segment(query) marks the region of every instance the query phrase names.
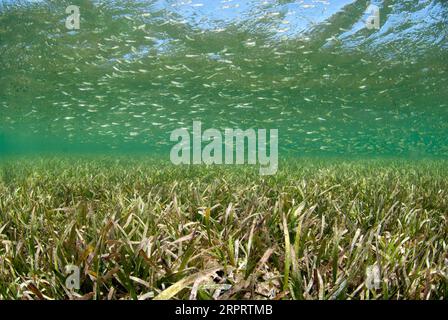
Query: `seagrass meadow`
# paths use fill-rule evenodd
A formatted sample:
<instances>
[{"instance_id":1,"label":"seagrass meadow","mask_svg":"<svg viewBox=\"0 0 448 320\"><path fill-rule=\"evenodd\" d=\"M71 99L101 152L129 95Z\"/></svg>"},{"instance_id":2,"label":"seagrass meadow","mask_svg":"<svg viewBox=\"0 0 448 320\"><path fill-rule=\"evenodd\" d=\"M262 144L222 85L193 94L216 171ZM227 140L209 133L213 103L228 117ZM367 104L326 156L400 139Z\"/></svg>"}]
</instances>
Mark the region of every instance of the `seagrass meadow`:
<instances>
[{"instance_id":1,"label":"seagrass meadow","mask_svg":"<svg viewBox=\"0 0 448 320\"><path fill-rule=\"evenodd\" d=\"M36 299L133 300L171 299L180 300L230 299L299 300L329 299L352 300L447 300L448 294L448 0L0 0L0 300Z\"/></svg>"},{"instance_id":2,"label":"seagrass meadow","mask_svg":"<svg viewBox=\"0 0 448 320\"><path fill-rule=\"evenodd\" d=\"M446 161L361 160L351 161L337 159L327 160L306 159L281 161L278 175L261 177L253 167L204 166L176 167L169 163L143 159L77 158L36 158L3 161L0 188L0 299L393 299L446 299L448 294L447 216L448 210L448 167ZM66 290L65 265L80 266L81 286L79 290ZM376 265L379 270L378 286L368 286L367 270Z\"/></svg>"}]
</instances>

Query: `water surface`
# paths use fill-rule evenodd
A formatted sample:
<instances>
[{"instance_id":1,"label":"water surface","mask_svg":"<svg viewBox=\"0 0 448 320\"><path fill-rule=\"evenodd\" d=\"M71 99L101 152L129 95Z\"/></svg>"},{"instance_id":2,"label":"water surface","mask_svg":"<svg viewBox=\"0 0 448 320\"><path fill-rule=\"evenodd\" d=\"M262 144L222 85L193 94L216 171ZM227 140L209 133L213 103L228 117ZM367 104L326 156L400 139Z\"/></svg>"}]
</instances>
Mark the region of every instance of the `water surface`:
<instances>
[{"instance_id":1,"label":"water surface","mask_svg":"<svg viewBox=\"0 0 448 320\"><path fill-rule=\"evenodd\" d=\"M218 0L165 1L14 1L1 1L0 10L0 150L1 155L21 153L138 153L169 156L169 133L176 128L191 128L193 120L200 120L205 128L279 128L280 155L299 155L357 157L376 157L397 156L407 158L448 156L448 3L440 0L405 1L372 1L380 8L381 26L379 30L365 28L367 1L280 1ZM71 4L79 5L81 14L80 30L67 30L65 8Z\"/></svg>"}]
</instances>

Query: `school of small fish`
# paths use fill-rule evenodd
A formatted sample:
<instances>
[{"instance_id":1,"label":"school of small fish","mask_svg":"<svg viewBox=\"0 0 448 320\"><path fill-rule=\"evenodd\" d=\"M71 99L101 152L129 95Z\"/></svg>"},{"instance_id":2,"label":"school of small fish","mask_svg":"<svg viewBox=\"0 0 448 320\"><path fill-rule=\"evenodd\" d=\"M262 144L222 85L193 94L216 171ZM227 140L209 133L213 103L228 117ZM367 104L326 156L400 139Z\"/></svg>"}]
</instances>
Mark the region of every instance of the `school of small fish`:
<instances>
[{"instance_id":1,"label":"school of small fish","mask_svg":"<svg viewBox=\"0 0 448 320\"><path fill-rule=\"evenodd\" d=\"M415 5L403 0L387 6L384 1L377 1L383 13L381 30L369 30L361 27L365 16L356 5L356 1L304 0L292 1L184 0L179 1L93 1L81 7L81 29L68 31L64 24L66 14L63 5L34 1L27 5L2 3L0 8L0 144L5 151L19 145L68 150L94 148L155 152L171 146L169 135L173 129L190 128L195 119L210 128L279 128L279 147L283 154L448 156L448 7L443 1L421 0Z\"/></svg>"}]
</instances>

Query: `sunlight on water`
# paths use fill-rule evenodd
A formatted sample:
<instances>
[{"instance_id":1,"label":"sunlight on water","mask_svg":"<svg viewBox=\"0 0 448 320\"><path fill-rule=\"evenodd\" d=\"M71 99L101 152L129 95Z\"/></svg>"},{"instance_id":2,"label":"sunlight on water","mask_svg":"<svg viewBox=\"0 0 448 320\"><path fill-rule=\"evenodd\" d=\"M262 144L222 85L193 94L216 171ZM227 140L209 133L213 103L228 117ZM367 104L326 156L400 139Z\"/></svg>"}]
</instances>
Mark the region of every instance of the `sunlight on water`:
<instances>
[{"instance_id":1,"label":"sunlight on water","mask_svg":"<svg viewBox=\"0 0 448 320\"><path fill-rule=\"evenodd\" d=\"M448 34L448 4L440 0L414 1L373 1L380 9L381 24L378 30L365 28L367 1L288 1L284 0L248 1L239 0L185 1L9 1L0 4L0 150L1 154L29 152L138 152L168 155L170 131L179 128L191 128L193 121L201 121L206 128L278 128L280 155L308 155L442 157L448 156ZM80 6L80 30L66 30L66 7L72 4Z\"/></svg>"}]
</instances>

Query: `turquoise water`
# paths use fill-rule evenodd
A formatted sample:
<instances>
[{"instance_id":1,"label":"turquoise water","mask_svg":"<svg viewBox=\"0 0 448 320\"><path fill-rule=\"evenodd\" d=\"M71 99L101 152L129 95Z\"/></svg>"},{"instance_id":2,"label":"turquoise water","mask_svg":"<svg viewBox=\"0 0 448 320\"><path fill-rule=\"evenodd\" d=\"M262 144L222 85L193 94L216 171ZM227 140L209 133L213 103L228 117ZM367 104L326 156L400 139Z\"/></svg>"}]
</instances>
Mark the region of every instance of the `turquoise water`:
<instances>
[{"instance_id":1,"label":"turquoise water","mask_svg":"<svg viewBox=\"0 0 448 320\"><path fill-rule=\"evenodd\" d=\"M365 29L367 1L242 1L191 0L180 1L1 1L0 9L0 154L77 153L133 153L169 156L171 131L178 128L191 128L193 120L202 121L204 128L279 129L279 155L305 155L355 157L399 156L407 158L448 157L448 2L439 0L415 1L371 1L380 8L380 29ZM64 9L71 4L80 6L80 30L68 30L64 24L68 15Z\"/></svg>"}]
</instances>

